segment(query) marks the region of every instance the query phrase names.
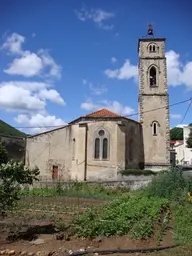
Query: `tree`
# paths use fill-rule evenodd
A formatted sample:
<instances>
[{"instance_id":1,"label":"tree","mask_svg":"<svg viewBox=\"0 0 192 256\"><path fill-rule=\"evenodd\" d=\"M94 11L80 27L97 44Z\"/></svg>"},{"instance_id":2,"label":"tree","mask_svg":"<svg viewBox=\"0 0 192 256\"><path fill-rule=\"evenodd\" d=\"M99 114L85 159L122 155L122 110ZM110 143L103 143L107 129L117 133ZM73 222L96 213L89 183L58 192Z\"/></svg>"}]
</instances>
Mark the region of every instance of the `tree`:
<instances>
[{"instance_id":1,"label":"tree","mask_svg":"<svg viewBox=\"0 0 192 256\"><path fill-rule=\"evenodd\" d=\"M0 213L3 217L4 216L8 210L12 209L16 203L20 198L20 194L21 186L25 184L30 185L32 185L34 180L38 180L37 176L39 175L39 169L36 167L32 169L31 169L26 166L21 162L17 162L13 160L8 161L8 158L7 153L5 149L1 143L0 144Z\"/></svg>"},{"instance_id":2,"label":"tree","mask_svg":"<svg viewBox=\"0 0 192 256\"><path fill-rule=\"evenodd\" d=\"M188 148L192 148L192 129L190 129L190 132L188 137L186 141L187 147Z\"/></svg>"},{"instance_id":3,"label":"tree","mask_svg":"<svg viewBox=\"0 0 192 256\"><path fill-rule=\"evenodd\" d=\"M0 141L0 165L4 163L7 163L8 161L8 156L7 151L2 143Z\"/></svg>"},{"instance_id":4,"label":"tree","mask_svg":"<svg viewBox=\"0 0 192 256\"><path fill-rule=\"evenodd\" d=\"M174 141L177 140L183 140L183 128L177 127L173 128L170 130L170 139Z\"/></svg>"}]
</instances>

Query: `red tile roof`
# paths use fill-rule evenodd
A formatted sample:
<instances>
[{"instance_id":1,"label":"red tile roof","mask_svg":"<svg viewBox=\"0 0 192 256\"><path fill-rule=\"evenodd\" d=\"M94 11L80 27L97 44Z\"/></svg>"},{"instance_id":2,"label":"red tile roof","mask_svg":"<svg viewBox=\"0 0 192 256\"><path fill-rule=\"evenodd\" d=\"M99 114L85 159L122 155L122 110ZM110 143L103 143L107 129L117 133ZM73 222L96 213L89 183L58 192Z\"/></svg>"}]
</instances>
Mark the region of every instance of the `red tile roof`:
<instances>
[{"instance_id":1,"label":"red tile roof","mask_svg":"<svg viewBox=\"0 0 192 256\"><path fill-rule=\"evenodd\" d=\"M179 144L183 144L185 142L182 140L177 140L175 141L170 141L171 146L172 145L176 144L177 141Z\"/></svg>"},{"instance_id":2,"label":"red tile roof","mask_svg":"<svg viewBox=\"0 0 192 256\"><path fill-rule=\"evenodd\" d=\"M104 108L104 109L99 110L89 114L85 115L85 117L120 117L122 116L118 114L108 110Z\"/></svg>"}]
</instances>

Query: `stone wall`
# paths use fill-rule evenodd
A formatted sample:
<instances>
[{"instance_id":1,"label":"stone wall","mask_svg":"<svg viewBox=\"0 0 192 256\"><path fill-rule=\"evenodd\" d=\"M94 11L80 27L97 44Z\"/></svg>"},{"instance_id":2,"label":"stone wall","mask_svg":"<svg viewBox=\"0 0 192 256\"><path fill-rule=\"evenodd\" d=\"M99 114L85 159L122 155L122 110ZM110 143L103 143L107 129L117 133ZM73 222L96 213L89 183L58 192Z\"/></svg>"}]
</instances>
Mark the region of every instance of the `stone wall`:
<instances>
[{"instance_id":1,"label":"stone wall","mask_svg":"<svg viewBox=\"0 0 192 256\"><path fill-rule=\"evenodd\" d=\"M25 138L20 137L8 136L0 135L0 141L5 145L6 151L7 149L9 159L13 159L19 161L25 161Z\"/></svg>"},{"instance_id":2,"label":"stone wall","mask_svg":"<svg viewBox=\"0 0 192 256\"><path fill-rule=\"evenodd\" d=\"M153 177L153 175L149 176L140 175L140 176L131 175L127 176L123 176L119 175L118 178L118 180L114 181L90 181L84 182L87 184L91 185L100 184L107 188L115 188L119 187L128 188L131 190L134 190L145 186L149 184L151 181ZM44 187L52 188L57 186L58 182L49 180L45 180L37 182L36 181L33 185L33 188L46 188ZM61 182L63 188L70 188L74 183L74 181L71 181L67 182Z\"/></svg>"}]
</instances>

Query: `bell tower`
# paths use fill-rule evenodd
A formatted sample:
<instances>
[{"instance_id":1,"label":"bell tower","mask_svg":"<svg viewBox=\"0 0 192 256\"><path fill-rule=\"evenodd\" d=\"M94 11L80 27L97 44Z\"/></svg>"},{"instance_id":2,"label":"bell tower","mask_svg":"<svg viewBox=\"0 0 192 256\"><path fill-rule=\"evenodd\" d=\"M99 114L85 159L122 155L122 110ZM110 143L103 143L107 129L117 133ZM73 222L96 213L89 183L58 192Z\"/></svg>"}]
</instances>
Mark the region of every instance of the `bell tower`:
<instances>
[{"instance_id":1,"label":"bell tower","mask_svg":"<svg viewBox=\"0 0 192 256\"><path fill-rule=\"evenodd\" d=\"M153 28L149 25L147 36L143 38L139 39L138 45L139 61L139 109L139 122L142 124L144 151L144 159L145 169L161 170L170 166L170 135L169 112L169 98L167 84L167 73L165 51L165 38L155 38L153 32Z\"/></svg>"}]
</instances>

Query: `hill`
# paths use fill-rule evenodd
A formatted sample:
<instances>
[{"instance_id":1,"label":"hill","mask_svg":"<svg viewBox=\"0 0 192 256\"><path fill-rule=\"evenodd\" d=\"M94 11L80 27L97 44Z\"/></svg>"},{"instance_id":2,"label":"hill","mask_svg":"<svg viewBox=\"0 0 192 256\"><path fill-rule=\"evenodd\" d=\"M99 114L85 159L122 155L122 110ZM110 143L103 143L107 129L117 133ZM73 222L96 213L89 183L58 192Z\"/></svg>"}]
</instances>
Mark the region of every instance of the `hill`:
<instances>
[{"instance_id":1,"label":"hill","mask_svg":"<svg viewBox=\"0 0 192 256\"><path fill-rule=\"evenodd\" d=\"M28 136L24 133L16 129L5 122L1 120L0 120L0 135L14 136L19 137L25 137Z\"/></svg>"}]
</instances>

